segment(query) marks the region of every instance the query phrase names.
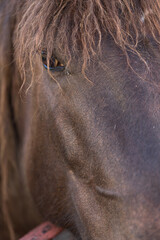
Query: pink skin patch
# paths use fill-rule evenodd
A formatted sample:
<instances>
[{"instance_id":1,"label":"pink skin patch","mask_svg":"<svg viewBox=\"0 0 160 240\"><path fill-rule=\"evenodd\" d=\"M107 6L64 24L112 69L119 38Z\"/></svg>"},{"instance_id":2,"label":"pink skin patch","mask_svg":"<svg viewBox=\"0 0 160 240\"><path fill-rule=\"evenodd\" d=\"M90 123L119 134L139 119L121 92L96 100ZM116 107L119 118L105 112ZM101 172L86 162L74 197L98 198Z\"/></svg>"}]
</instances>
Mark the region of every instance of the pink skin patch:
<instances>
[{"instance_id":1,"label":"pink skin patch","mask_svg":"<svg viewBox=\"0 0 160 240\"><path fill-rule=\"evenodd\" d=\"M54 225L50 222L46 222L42 224L37 227L31 231L23 237L18 240L48 240L52 239L62 231L63 229L58 227Z\"/></svg>"}]
</instances>

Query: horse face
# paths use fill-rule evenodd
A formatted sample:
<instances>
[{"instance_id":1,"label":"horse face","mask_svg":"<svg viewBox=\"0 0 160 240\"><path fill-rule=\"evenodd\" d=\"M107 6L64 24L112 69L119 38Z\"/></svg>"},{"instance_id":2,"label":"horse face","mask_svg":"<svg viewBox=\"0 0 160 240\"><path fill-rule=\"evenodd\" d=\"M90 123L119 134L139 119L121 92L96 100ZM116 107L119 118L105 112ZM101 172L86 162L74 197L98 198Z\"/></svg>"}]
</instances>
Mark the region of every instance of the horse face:
<instances>
[{"instance_id":1,"label":"horse face","mask_svg":"<svg viewBox=\"0 0 160 240\"><path fill-rule=\"evenodd\" d=\"M153 239L158 240L160 236L159 228L160 211L160 190L159 186L160 180L160 130L159 126L160 114L158 106L160 100L155 88L140 79L134 71L127 67L126 59L110 39L107 46L103 46L102 60L93 59L92 63L86 70L87 80L78 69L76 62L72 63L67 75L65 71L60 73L52 73L60 86L57 85L42 66L42 62L38 60L36 64L36 70L40 75L38 83L34 83L31 90L32 102L29 107L33 114L27 127L29 133L27 138L28 144L26 158L27 179L33 196L43 216L58 224L71 229L79 239L106 240L126 239L136 240L141 239L146 240ZM139 60L131 56L137 70L141 75L145 68ZM155 78L159 74L155 63L151 78Z\"/></svg>"}]
</instances>

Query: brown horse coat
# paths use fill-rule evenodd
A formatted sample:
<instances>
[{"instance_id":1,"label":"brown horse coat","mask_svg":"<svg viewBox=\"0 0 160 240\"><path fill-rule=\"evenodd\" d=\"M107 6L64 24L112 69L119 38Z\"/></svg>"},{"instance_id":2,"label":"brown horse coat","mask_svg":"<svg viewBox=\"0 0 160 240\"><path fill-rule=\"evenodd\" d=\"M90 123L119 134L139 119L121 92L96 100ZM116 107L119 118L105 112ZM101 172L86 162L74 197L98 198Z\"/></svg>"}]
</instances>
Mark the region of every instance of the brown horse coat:
<instances>
[{"instance_id":1,"label":"brown horse coat","mask_svg":"<svg viewBox=\"0 0 160 240\"><path fill-rule=\"evenodd\" d=\"M59 225L68 228L76 235L77 239L88 240L116 240L159 239L160 179L160 112L159 108L160 100L159 93L160 67L159 41L160 27L160 7L159 0L152 1L136 0L40 0L0 0L0 135L0 237L5 240L18 238L43 220L50 220ZM49 70L50 60L52 56L65 66L64 72L53 72ZM43 66L41 52L46 51L46 70Z\"/></svg>"}]
</instances>

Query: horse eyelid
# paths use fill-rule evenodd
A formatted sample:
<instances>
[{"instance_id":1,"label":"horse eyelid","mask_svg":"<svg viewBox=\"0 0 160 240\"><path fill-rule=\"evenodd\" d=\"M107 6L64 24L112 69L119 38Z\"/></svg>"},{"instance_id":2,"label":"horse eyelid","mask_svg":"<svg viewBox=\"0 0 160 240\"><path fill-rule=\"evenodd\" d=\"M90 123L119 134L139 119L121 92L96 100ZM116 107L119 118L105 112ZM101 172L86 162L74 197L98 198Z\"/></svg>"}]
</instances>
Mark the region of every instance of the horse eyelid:
<instances>
[{"instance_id":1,"label":"horse eyelid","mask_svg":"<svg viewBox=\"0 0 160 240\"><path fill-rule=\"evenodd\" d=\"M60 72L64 71L65 67L65 66L58 61L58 59L57 59L53 57L52 57L50 61L52 61L53 65L54 64L56 65L52 67L53 66L47 66L47 53L43 51L42 50L41 55L43 66L46 67L44 68L53 72Z\"/></svg>"},{"instance_id":2,"label":"horse eyelid","mask_svg":"<svg viewBox=\"0 0 160 240\"><path fill-rule=\"evenodd\" d=\"M46 70L49 70L53 72L60 72L64 71L65 67L63 66L59 66L51 68L53 67L51 67L47 68L49 67L47 65L43 63L43 67L44 66Z\"/></svg>"}]
</instances>

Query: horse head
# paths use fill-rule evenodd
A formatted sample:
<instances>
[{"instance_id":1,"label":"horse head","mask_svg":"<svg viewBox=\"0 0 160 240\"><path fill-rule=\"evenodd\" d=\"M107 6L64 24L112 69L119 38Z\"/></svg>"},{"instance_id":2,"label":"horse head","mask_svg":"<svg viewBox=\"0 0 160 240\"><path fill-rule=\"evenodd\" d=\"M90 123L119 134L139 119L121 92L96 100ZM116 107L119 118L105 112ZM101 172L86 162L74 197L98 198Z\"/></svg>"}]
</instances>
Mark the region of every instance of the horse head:
<instances>
[{"instance_id":1,"label":"horse head","mask_svg":"<svg viewBox=\"0 0 160 240\"><path fill-rule=\"evenodd\" d=\"M158 37L160 32L159 23L159 15L160 11L158 0L145 2L141 1L97 0L81 1L76 0L70 1L22 1L14 0L11 7L13 28L8 20L5 26L12 28L12 33L9 39L12 55L2 73L2 81L3 93L1 99L3 110L1 120L3 142L2 161L3 165L2 178L7 173L9 180L2 180L2 192L11 191L10 187L14 178L20 192L24 189L22 200L30 199L26 209L31 209L27 217L27 222L34 211L34 224L44 219L70 230L79 240L128 240L148 240L153 239L158 240L160 236L160 191L159 187L160 179L160 110L159 81L160 71L159 42ZM13 222L15 213L7 203L4 207L8 222ZM8 43L3 39L4 52L2 56L5 56ZM19 219L23 212L23 206L19 214ZM14 226L9 228L13 235ZM6 195L13 197L14 193ZM5 196L1 201L5 203ZM4 26L3 33L7 32Z\"/></svg>"}]
</instances>

